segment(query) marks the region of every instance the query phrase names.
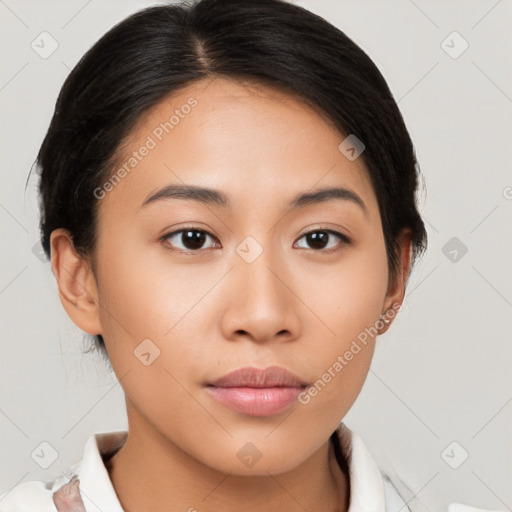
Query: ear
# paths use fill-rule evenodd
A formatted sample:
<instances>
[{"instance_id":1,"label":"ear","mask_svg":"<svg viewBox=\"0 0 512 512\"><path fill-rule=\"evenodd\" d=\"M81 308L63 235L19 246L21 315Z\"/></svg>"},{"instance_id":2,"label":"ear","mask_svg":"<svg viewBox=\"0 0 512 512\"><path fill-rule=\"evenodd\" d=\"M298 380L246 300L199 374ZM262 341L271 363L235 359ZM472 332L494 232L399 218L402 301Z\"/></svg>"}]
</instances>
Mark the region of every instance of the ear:
<instances>
[{"instance_id":1,"label":"ear","mask_svg":"<svg viewBox=\"0 0 512 512\"><path fill-rule=\"evenodd\" d=\"M94 274L89 263L78 255L75 250L71 235L67 230L60 228L53 231L50 236L51 258L52 270L56 278L61 302L69 317L80 329L89 334L101 334L101 330L99 311L99 304L96 281Z\"/></svg>"},{"instance_id":2,"label":"ear","mask_svg":"<svg viewBox=\"0 0 512 512\"><path fill-rule=\"evenodd\" d=\"M412 246L412 232L409 228L405 228L401 233L399 240L399 262L395 278L389 282L387 291L383 306L382 316L389 321L379 330L379 334L385 333L389 328L392 322L403 302L405 294L408 275L410 269Z\"/></svg>"}]
</instances>

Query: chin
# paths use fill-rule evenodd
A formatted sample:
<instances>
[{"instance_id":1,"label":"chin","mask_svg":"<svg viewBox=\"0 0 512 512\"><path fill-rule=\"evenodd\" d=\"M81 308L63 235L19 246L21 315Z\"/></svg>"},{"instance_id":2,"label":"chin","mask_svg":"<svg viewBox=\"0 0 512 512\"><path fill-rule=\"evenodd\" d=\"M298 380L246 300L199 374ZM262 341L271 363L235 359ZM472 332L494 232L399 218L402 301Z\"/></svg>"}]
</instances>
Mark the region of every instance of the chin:
<instances>
[{"instance_id":1,"label":"chin","mask_svg":"<svg viewBox=\"0 0 512 512\"><path fill-rule=\"evenodd\" d=\"M240 448L236 447L233 451L223 451L219 454L219 458L210 456L207 460L203 460L204 463L218 471L240 476L268 476L269 473L275 475L291 471L298 467L306 458L306 456L302 457L296 446L285 450L281 447L273 447L268 445L267 448L259 450L253 443L246 442L241 444ZM227 453L232 453L232 456L226 456Z\"/></svg>"}]
</instances>

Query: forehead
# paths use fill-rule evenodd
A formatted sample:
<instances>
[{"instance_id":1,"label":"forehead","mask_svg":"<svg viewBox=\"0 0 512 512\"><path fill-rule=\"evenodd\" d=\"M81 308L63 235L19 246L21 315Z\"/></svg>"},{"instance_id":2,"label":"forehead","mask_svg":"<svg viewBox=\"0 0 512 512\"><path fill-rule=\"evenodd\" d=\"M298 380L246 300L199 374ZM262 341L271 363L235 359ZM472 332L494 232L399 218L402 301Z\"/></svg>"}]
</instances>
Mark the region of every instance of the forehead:
<instances>
[{"instance_id":1,"label":"forehead","mask_svg":"<svg viewBox=\"0 0 512 512\"><path fill-rule=\"evenodd\" d=\"M196 82L168 96L142 116L120 149L118 158L112 172L123 176L101 202L100 210L116 203L118 208L138 208L151 191L171 183L201 185L224 190L228 196L240 197L239 205L248 205L248 199L259 205L272 198L279 200L319 186L347 185L368 199L364 202L376 200L362 158L350 161L339 151L338 146L345 137L327 118L296 96L256 82L243 82L222 78L214 78Z\"/></svg>"}]
</instances>

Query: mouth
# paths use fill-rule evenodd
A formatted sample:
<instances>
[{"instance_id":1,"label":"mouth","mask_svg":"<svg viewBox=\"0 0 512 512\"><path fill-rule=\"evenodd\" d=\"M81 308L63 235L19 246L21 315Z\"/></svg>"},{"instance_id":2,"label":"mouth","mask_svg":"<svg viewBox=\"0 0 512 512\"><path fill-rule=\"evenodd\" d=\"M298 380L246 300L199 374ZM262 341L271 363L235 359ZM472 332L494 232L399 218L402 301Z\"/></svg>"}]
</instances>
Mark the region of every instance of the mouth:
<instances>
[{"instance_id":1,"label":"mouth","mask_svg":"<svg viewBox=\"0 0 512 512\"><path fill-rule=\"evenodd\" d=\"M206 389L214 399L243 414L253 416L267 416L279 413L291 406L308 384L283 368L276 366L272 366L263 370L251 367L243 368L229 373L207 385Z\"/></svg>"}]
</instances>

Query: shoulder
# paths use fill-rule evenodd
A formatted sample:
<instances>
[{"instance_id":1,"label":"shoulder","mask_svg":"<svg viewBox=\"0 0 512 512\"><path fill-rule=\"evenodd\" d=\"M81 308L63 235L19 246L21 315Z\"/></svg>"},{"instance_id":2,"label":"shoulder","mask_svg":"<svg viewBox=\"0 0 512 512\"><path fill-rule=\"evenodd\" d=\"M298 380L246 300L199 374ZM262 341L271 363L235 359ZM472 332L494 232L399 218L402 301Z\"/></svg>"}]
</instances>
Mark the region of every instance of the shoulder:
<instances>
[{"instance_id":1,"label":"shoulder","mask_svg":"<svg viewBox=\"0 0 512 512\"><path fill-rule=\"evenodd\" d=\"M418 508L410 508L402 496L398 491L388 474L381 470L381 471L385 494L386 512L415 512ZM504 512L504 510L486 509L457 502L450 502L447 507L446 512ZM418 499L412 490L408 489L409 501L414 497ZM395 476L402 485L405 486L404 482L396 475Z\"/></svg>"},{"instance_id":2,"label":"shoulder","mask_svg":"<svg viewBox=\"0 0 512 512\"><path fill-rule=\"evenodd\" d=\"M0 512L58 512L53 500L53 494L68 481L67 477L63 476L50 481L29 481L21 483L0 495ZM78 464L69 469L78 469Z\"/></svg>"},{"instance_id":3,"label":"shoulder","mask_svg":"<svg viewBox=\"0 0 512 512\"><path fill-rule=\"evenodd\" d=\"M385 471L379 467L370 453L361 437L341 422L336 431L343 456L346 460L349 469L351 499L348 512L359 512L363 510L371 510L377 512L413 512L420 509L414 504L418 499L415 493L390 466ZM450 502L446 508L446 512L505 512L499 510L483 509L457 502Z\"/></svg>"},{"instance_id":4,"label":"shoulder","mask_svg":"<svg viewBox=\"0 0 512 512\"><path fill-rule=\"evenodd\" d=\"M411 510L407 503L398 492L395 486L386 474L382 472L386 504L385 512L414 512L414 509ZM457 502L450 502L445 512L506 512L503 510L489 509L485 509ZM412 491L410 496L413 496Z\"/></svg>"},{"instance_id":5,"label":"shoulder","mask_svg":"<svg viewBox=\"0 0 512 512\"><path fill-rule=\"evenodd\" d=\"M23 482L0 495L0 512L57 512L61 510L75 510L75 508L61 507L68 502L75 503L69 500L80 498L78 502L85 500L85 508L81 506L78 510L98 510L98 505L102 505L99 509L118 512L122 511L103 461L119 449L125 441L127 436L126 430L91 434L85 444L81 459L61 473L61 476L49 481L38 481L34 480ZM75 486L78 480L79 488Z\"/></svg>"}]
</instances>

